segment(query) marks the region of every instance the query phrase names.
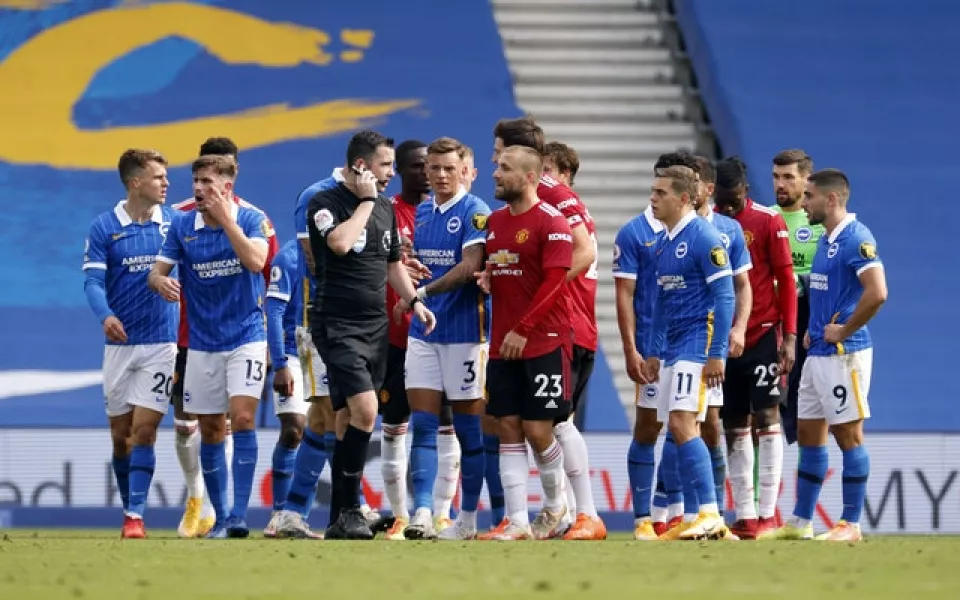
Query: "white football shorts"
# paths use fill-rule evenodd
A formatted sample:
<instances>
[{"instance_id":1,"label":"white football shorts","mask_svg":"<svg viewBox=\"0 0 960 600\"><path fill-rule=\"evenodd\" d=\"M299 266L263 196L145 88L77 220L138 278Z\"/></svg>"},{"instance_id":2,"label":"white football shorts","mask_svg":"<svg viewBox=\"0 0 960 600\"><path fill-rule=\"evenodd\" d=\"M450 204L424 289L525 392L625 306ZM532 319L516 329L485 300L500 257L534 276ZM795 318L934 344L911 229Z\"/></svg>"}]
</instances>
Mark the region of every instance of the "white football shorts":
<instances>
[{"instance_id":1,"label":"white football shorts","mask_svg":"<svg viewBox=\"0 0 960 600\"><path fill-rule=\"evenodd\" d=\"M105 345L102 370L106 414L111 417L124 415L132 411L134 406L140 406L165 415L170 403L177 349L175 343L161 343L129 346Z\"/></svg>"},{"instance_id":2,"label":"white football shorts","mask_svg":"<svg viewBox=\"0 0 960 600\"><path fill-rule=\"evenodd\" d=\"M230 398L241 396L260 399L266 379L266 365L267 345L265 341L246 343L230 351L212 352L201 351L190 348L188 352L185 371L184 401L184 411L194 414L221 414L229 412Z\"/></svg>"},{"instance_id":3,"label":"white football shorts","mask_svg":"<svg viewBox=\"0 0 960 600\"><path fill-rule=\"evenodd\" d=\"M309 405L306 401L303 394L304 388L304 379L299 364L299 360L297 356L287 355L287 369L291 370L294 385L292 394L288 397L283 397L275 392L273 394L275 413L276 415L287 414L293 414L306 415L308 410Z\"/></svg>"},{"instance_id":4,"label":"white football shorts","mask_svg":"<svg viewBox=\"0 0 960 600\"><path fill-rule=\"evenodd\" d=\"M488 345L483 343L437 344L409 337L405 361L405 389L426 389L444 392L449 401L477 400L484 397L485 372L488 353Z\"/></svg>"},{"instance_id":5,"label":"white football shorts","mask_svg":"<svg viewBox=\"0 0 960 600\"><path fill-rule=\"evenodd\" d=\"M872 362L873 348L867 348L850 354L826 356L808 356L802 368L798 394L798 419L825 419L829 426L868 419L870 415L868 399L872 373Z\"/></svg>"},{"instance_id":6,"label":"white football shorts","mask_svg":"<svg viewBox=\"0 0 960 600\"><path fill-rule=\"evenodd\" d=\"M658 404L658 420L662 423L669 423L669 412L679 411L696 413L698 421L702 422L705 418L707 406L707 387L702 378L703 364L682 360L668 366L662 366L657 390Z\"/></svg>"},{"instance_id":7,"label":"white football shorts","mask_svg":"<svg viewBox=\"0 0 960 600\"><path fill-rule=\"evenodd\" d=\"M304 384L303 393L305 401L310 401L311 398L326 397L330 395L327 370L313 342L309 327L297 327L296 336L300 367Z\"/></svg>"}]
</instances>

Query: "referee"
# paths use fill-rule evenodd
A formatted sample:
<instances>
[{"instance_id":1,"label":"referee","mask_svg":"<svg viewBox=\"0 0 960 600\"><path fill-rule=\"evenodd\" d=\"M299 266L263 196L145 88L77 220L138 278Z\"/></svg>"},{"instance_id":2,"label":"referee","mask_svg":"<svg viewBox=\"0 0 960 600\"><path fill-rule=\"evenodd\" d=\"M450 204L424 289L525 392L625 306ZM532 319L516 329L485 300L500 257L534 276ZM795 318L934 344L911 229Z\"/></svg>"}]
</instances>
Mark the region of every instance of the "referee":
<instances>
[{"instance_id":1,"label":"referee","mask_svg":"<svg viewBox=\"0 0 960 600\"><path fill-rule=\"evenodd\" d=\"M359 498L362 475L378 409L377 392L384 382L388 341L388 317L384 300L387 281L430 331L435 326L435 317L421 302L401 261L401 247L395 215L389 199L381 195L392 177L395 153L392 140L372 131L361 131L353 136L348 145L344 182L311 198L307 211L310 245L315 262L316 291L310 321L313 341L328 371L332 407L336 414L336 445L331 463L332 485L329 526L325 538L330 539L372 539L373 533L361 513Z\"/></svg>"}]
</instances>

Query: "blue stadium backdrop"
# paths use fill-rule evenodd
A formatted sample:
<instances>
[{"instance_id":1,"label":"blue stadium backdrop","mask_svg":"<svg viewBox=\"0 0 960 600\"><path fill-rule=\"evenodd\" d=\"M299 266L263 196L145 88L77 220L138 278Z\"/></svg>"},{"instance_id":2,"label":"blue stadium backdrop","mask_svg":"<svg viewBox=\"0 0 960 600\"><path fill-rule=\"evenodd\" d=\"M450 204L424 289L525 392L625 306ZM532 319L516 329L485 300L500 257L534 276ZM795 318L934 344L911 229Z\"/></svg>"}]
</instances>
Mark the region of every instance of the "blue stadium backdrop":
<instances>
[{"instance_id":1,"label":"blue stadium backdrop","mask_svg":"<svg viewBox=\"0 0 960 600\"><path fill-rule=\"evenodd\" d=\"M453 135L475 148L481 173L474 191L488 200L492 194L489 157L493 122L520 114L489 1L481 0L388 2L368 0L360 12L344 2L256 1L137 2L0 0L0 245L5 283L0 294L0 526L116 526L119 520L100 385L102 333L84 300L80 267L84 237L92 217L114 205L123 195L114 164L127 146L155 147L172 160L170 202L190 195L189 164L205 137L232 136L241 147L239 193L269 212L283 241L293 237L292 206L298 191L342 163L348 136L359 128L374 127L399 140ZM740 153L750 165L754 198L769 202L768 159L785 145L806 147L821 165L845 168L854 179L854 208L877 235L893 292L874 328L877 344L870 429L889 433L872 437L873 472L868 491L867 532L960 532L960 439L935 433L960 431L959 414L951 408L960 386L949 374L957 328L948 315L959 287L950 267L949 132L960 130L949 99L958 97L958 64L928 61L937 52L951 52L949 21L936 11L907 13L895 2L809 0L802 11L761 0L675 0L677 14L714 126L726 151ZM615 396L610 369L601 352L590 391L589 438L596 501L612 529L631 528L625 460L628 438L625 415ZM173 451L172 432L167 426L158 438L158 463L148 518L154 527L175 526L184 491ZM263 412L255 506L270 506L268 468L276 432L269 404ZM831 471L818 513L822 526L836 519L840 504L838 476ZM383 502L376 442L366 469L365 490L372 505ZM793 471L787 468L780 508L788 511L793 498ZM268 510L255 509L250 524L263 525ZM539 504L537 477L529 485L532 506ZM787 465L796 464L795 447L787 450ZM869 24L856 11L869 5ZM941 2L938 11L960 11Z\"/></svg>"}]
</instances>

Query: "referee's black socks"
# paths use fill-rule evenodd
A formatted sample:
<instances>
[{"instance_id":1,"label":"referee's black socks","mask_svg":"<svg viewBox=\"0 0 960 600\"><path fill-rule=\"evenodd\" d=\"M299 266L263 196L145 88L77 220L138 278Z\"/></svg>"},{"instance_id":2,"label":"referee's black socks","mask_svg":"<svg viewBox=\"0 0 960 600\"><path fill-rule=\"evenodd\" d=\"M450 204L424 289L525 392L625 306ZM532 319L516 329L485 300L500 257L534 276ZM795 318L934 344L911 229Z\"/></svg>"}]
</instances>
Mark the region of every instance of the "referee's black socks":
<instances>
[{"instance_id":1,"label":"referee's black socks","mask_svg":"<svg viewBox=\"0 0 960 600\"><path fill-rule=\"evenodd\" d=\"M360 496L362 479L371 433L363 431L349 424L342 441L338 441L338 454L342 449L342 457L340 465L342 495L341 500L341 508L356 508L360 506Z\"/></svg>"},{"instance_id":2,"label":"referee's black socks","mask_svg":"<svg viewBox=\"0 0 960 600\"><path fill-rule=\"evenodd\" d=\"M330 460L331 474L331 489L330 504L329 525L336 523L338 519L343 506L342 466L343 462L343 442L339 439L335 441L332 456Z\"/></svg>"}]
</instances>

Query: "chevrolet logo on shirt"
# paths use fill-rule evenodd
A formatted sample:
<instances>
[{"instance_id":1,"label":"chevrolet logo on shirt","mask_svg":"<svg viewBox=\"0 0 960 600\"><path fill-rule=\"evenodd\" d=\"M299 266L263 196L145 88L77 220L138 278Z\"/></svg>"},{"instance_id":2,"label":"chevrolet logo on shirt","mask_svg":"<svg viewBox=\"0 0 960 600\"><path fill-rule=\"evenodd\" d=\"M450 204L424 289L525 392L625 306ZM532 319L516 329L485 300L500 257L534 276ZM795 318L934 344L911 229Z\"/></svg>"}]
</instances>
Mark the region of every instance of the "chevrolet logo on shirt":
<instances>
[{"instance_id":1,"label":"chevrolet logo on shirt","mask_svg":"<svg viewBox=\"0 0 960 600\"><path fill-rule=\"evenodd\" d=\"M516 264L519 262L519 255L505 250L500 250L495 253L490 255L487 262L496 266L504 266Z\"/></svg>"}]
</instances>

